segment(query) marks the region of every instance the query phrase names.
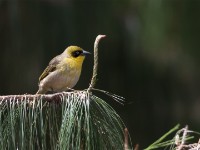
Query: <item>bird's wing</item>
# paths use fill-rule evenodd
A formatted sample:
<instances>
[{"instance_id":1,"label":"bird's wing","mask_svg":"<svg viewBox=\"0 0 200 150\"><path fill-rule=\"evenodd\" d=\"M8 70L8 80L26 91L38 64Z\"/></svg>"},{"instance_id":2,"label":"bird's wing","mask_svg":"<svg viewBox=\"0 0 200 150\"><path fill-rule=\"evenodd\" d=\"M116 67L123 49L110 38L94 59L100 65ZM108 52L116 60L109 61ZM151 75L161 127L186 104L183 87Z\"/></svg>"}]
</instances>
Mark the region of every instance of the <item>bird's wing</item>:
<instances>
[{"instance_id":1,"label":"bird's wing","mask_svg":"<svg viewBox=\"0 0 200 150\"><path fill-rule=\"evenodd\" d=\"M41 80L42 81L45 77L49 75L49 73L50 73L56 70L56 67L59 63L61 59L61 57L60 56L56 56L56 57L52 59L49 63L49 64L43 72L39 78L39 84Z\"/></svg>"}]
</instances>

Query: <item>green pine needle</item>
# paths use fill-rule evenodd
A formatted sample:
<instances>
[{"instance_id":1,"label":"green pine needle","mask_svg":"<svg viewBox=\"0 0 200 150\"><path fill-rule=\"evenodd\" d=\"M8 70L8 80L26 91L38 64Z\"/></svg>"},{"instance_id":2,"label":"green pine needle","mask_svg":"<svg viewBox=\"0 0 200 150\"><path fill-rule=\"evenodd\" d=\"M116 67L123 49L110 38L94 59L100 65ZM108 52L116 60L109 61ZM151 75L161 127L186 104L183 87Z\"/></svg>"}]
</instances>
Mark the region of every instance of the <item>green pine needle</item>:
<instances>
[{"instance_id":1,"label":"green pine needle","mask_svg":"<svg viewBox=\"0 0 200 150\"><path fill-rule=\"evenodd\" d=\"M148 150L159 149L161 149L159 148L166 149L168 146L170 150L175 149L174 147L175 145L175 138L168 140L165 139L174 132L178 130L180 126L179 124L177 125L170 130L166 133L160 138L153 143L151 145L144 149L144 150ZM185 139L185 141L187 141L194 138L193 136L187 136ZM183 136L182 138L181 136L178 142L182 141Z\"/></svg>"},{"instance_id":2,"label":"green pine needle","mask_svg":"<svg viewBox=\"0 0 200 150\"><path fill-rule=\"evenodd\" d=\"M58 95L58 99L50 102L45 101L43 95L32 100L27 99L25 96L23 100L11 100L0 104L0 149L6 149L33 150L38 149L47 150L66 150L70 149L77 150L105 150L124 149L124 129L125 127L121 119L111 106L106 103L105 101L86 91L78 91L74 92L67 92Z\"/></svg>"}]
</instances>

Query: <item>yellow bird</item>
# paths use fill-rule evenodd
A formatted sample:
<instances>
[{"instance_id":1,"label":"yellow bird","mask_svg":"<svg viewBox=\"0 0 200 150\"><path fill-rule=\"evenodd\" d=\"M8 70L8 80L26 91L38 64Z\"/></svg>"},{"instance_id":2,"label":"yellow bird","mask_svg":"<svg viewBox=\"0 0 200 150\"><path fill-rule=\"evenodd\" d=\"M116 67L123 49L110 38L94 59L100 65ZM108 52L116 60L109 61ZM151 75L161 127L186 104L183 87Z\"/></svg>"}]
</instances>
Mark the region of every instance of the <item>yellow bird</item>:
<instances>
[{"instance_id":1,"label":"yellow bird","mask_svg":"<svg viewBox=\"0 0 200 150\"><path fill-rule=\"evenodd\" d=\"M63 53L53 58L49 63L49 64L42 74L39 78L39 89L36 94L44 94L49 91L58 92L66 91L74 87L78 81L81 73L83 61L84 61L86 55L90 53L77 46L70 46L65 49Z\"/></svg>"}]
</instances>

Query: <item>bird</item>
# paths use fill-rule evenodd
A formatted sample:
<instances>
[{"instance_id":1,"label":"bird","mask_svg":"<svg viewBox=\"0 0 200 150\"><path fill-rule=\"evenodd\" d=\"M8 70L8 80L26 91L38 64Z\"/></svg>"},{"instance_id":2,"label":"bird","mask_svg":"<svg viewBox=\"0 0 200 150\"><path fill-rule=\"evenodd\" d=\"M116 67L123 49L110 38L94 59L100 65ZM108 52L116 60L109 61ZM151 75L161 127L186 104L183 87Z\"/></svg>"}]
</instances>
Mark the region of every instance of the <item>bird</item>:
<instances>
[{"instance_id":1,"label":"bird","mask_svg":"<svg viewBox=\"0 0 200 150\"><path fill-rule=\"evenodd\" d=\"M39 82L38 84L39 88L36 94L44 94L48 92L59 92L68 91L68 90L73 88L77 83L80 77L83 63L86 55L91 54L90 52L86 51L81 48L77 46L68 46L64 51L64 52L59 55L58 55L51 60L48 65L39 78Z\"/></svg>"}]
</instances>

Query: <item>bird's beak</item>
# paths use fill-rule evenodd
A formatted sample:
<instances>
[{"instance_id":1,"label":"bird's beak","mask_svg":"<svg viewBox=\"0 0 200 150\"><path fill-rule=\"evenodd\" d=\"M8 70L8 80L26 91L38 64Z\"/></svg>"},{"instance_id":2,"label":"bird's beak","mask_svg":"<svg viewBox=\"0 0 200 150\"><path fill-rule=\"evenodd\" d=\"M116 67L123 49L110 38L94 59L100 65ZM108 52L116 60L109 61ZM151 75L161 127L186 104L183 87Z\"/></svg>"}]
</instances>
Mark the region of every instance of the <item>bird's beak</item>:
<instances>
[{"instance_id":1,"label":"bird's beak","mask_svg":"<svg viewBox=\"0 0 200 150\"><path fill-rule=\"evenodd\" d=\"M91 54L90 52L83 50L83 51L82 55L86 55Z\"/></svg>"}]
</instances>

